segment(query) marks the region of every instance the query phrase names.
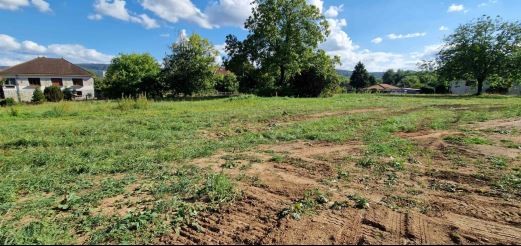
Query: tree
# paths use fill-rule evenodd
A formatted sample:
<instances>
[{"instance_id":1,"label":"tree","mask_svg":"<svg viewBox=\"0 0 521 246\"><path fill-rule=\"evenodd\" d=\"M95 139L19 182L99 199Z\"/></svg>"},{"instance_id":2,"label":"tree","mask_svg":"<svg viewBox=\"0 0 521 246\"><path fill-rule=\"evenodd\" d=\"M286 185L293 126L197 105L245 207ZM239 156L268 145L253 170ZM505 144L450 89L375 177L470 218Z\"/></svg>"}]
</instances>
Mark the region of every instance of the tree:
<instances>
[{"instance_id":1,"label":"tree","mask_svg":"<svg viewBox=\"0 0 521 246\"><path fill-rule=\"evenodd\" d=\"M5 97L4 91L3 90L3 86L6 82L6 80L4 79L0 79L0 99L4 99Z\"/></svg>"},{"instance_id":2,"label":"tree","mask_svg":"<svg viewBox=\"0 0 521 246\"><path fill-rule=\"evenodd\" d=\"M370 75L369 78L369 85L376 85L378 82L375 76L374 75Z\"/></svg>"},{"instance_id":3,"label":"tree","mask_svg":"<svg viewBox=\"0 0 521 246\"><path fill-rule=\"evenodd\" d=\"M52 102L58 102L63 100L64 98L64 94L59 86L51 86L50 87L46 87L43 92L47 101Z\"/></svg>"},{"instance_id":4,"label":"tree","mask_svg":"<svg viewBox=\"0 0 521 246\"><path fill-rule=\"evenodd\" d=\"M383 83L388 84L394 84L395 75L395 71L392 69L388 69L384 74L382 78L383 82Z\"/></svg>"},{"instance_id":5,"label":"tree","mask_svg":"<svg viewBox=\"0 0 521 246\"><path fill-rule=\"evenodd\" d=\"M237 92L239 88L239 83L236 76L233 73L229 72L230 73L226 73L223 75L218 75L216 79L216 82L215 89L220 92L231 93Z\"/></svg>"},{"instance_id":6,"label":"tree","mask_svg":"<svg viewBox=\"0 0 521 246\"><path fill-rule=\"evenodd\" d=\"M45 96L43 92L42 92L40 88L37 88L33 91L32 102L36 104L40 104L44 102L45 102Z\"/></svg>"},{"instance_id":7,"label":"tree","mask_svg":"<svg viewBox=\"0 0 521 246\"><path fill-rule=\"evenodd\" d=\"M98 84L106 87L105 92L106 92L105 96L116 98L123 96L136 96L143 91L139 90L144 78L157 77L160 71L160 67L154 57L147 53L144 54L122 54L117 57L113 58L107 72L103 83Z\"/></svg>"},{"instance_id":8,"label":"tree","mask_svg":"<svg viewBox=\"0 0 521 246\"><path fill-rule=\"evenodd\" d=\"M290 91L286 94L302 97L312 97L325 96L324 90L328 89L332 92L334 92L336 88L340 86L341 78L334 68L336 64L340 64L340 61L338 57L330 58L323 50L319 50L316 54L304 68L301 73L293 77L290 81Z\"/></svg>"},{"instance_id":9,"label":"tree","mask_svg":"<svg viewBox=\"0 0 521 246\"><path fill-rule=\"evenodd\" d=\"M350 78L350 82L351 86L357 90L367 87L370 81L369 74L365 68L364 63L363 65L360 61L355 67L353 72Z\"/></svg>"},{"instance_id":10,"label":"tree","mask_svg":"<svg viewBox=\"0 0 521 246\"><path fill-rule=\"evenodd\" d=\"M191 36L178 42L174 43L171 47L171 53L164 58L163 67L161 76L165 84L176 94L181 93L185 95L191 95L213 89L215 82L214 74L217 69L215 59L218 54L213 45L208 40L203 38L197 34L192 34Z\"/></svg>"},{"instance_id":11,"label":"tree","mask_svg":"<svg viewBox=\"0 0 521 246\"><path fill-rule=\"evenodd\" d=\"M487 16L484 16L476 20L467 24L459 26L452 35L445 38L445 44L436 59L438 68L438 72L442 78L449 80L454 80L459 79L464 80L477 81L477 94L480 95L483 91L483 85L486 80L494 76L500 77L507 80L513 78L518 77L521 72L521 67L512 65L518 58L517 53L521 44L521 24L518 22L506 22L499 18L493 19Z\"/></svg>"},{"instance_id":12,"label":"tree","mask_svg":"<svg viewBox=\"0 0 521 246\"><path fill-rule=\"evenodd\" d=\"M328 24L325 18L314 5L307 4L306 0L254 0L252 14L245 23L245 28L250 31L245 41L238 41L235 36L229 35L226 41L226 50L228 54L225 64L228 69L238 75L241 81L244 76L254 77L251 81L255 83L256 90L278 93L284 91L291 91L291 81L305 69L309 68L310 60L318 53L318 46L329 35Z\"/></svg>"}]
</instances>

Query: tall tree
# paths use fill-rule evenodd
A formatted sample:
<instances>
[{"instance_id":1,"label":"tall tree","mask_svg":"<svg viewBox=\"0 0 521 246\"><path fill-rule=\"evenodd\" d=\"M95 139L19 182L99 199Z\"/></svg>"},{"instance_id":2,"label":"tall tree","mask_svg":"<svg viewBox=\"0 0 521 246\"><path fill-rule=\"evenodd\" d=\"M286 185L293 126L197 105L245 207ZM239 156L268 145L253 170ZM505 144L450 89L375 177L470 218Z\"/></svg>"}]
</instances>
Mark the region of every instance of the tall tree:
<instances>
[{"instance_id":1,"label":"tall tree","mask_svg":"<svg viewBox=\"0 0 521 246\"><path fill-rule=\"evenodd\" d=\"M306 0L254 0L252 14L245 23L245 28L249 30L247 38L242 42L238 41L236 37L230 35L227 39L228 62L243 65L248 64L248 68L258 68L257 75L263 83L271 83L274 90L279 91L290 86L290 80L304 69L316 52L319 44L323 42L329 33L327 20L314 5L307 4Z\"/></svg>"},{"instance_id":2,"label":"tall tree","mask_svg":"<svg viewBox=\"0 0 521 246\"><path fill-rule=\"evenodd\" d=\"M351 86L357 90L367 87L370 81L370 76L363 63L359 62L355 67L353 72L350 78L350 82Z\"/></svg>"},{"instance_id":3,"label":"tall tree","mask_svg":"<svg viewBox=\"0 0 521 246\"><path fill-rule=\"evenodd\" d=\"M395 71L392 69L388 69L384 74L382 78L383 82L383 83L388 84L394 84L395 75Z\"/></svg>"},{"instance_id":4,"label":"tall tree","mask_svg":"<svg viewBox=\"0 0 521 246\"><path fill-rule=\"evenodd\" d=\"M160 67L157 61L150 54L147 53L143 54L122 54L112 59L111 63L108 68L105 78L101 84L105 89L104 91L108 97L117 98L122 96L135 96L140 93L139 89L145 78L152 77L156 77L160 71Z\"/></svg>"},{"instance_id":5,"label":"tall tree","mask_svg":"<svg viewBox=\"0 0 521 246\"><path fill-rule=\"evenodd\" d=\"M193 34L187 38L175 43L171 46L171 53L164 58L163 68L161 76L165 83L173 92L177 94L181 93L185 95L191 95L213 89L215 82L215 73L217 69L217 65L215 59L218 54L213 45L206 39L197 34Z\"/></svg>"},{"instance_id":6,"label":"tall tree","mask_svg":"<svg viewBox=\"0 0 521 246\"><path fill-rule=\"evenodd\" d=\"M450 80L460 79L477 81L477 95L482 94L484 82L492 77L496 76L505 79L516 78L521 72L521 67L517 66L512 66L518 58L516 54L521 46L521 24L518 22L510 22L504 21L500 18L493 19L487 16L484 16L476 20L467 24L459 26L454 33L445 38L445 42L444 46L437 56L438 73L444 78Z\"/></svg>"}]
</instances>

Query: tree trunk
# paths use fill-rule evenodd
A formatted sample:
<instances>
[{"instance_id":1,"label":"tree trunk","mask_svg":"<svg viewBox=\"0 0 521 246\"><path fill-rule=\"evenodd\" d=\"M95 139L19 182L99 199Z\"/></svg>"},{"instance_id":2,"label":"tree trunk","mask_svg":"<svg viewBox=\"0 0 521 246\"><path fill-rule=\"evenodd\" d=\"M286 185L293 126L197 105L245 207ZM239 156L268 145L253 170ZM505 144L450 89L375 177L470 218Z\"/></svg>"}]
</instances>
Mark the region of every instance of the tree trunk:
<instances>
[{"instance_id":1,"label":"tree trunk","mask_svg":"<svg viewBox=\"0 0 521 246\"><path fill-rule=\"evenodd\" d=\"M478 89L477 94L478 96L482 94L483 90L484 79L478 79L478 86L477 84L478 88L476 89Z\"/></svg>"},{"instance_id":2,"label":"tree trunk","mask_svg":"<svg viewBox=\"0 0 521 246\"><path fill-rule=\"evenodd\" d=\"M280 65L280 71L279 86L283 87L282 86L284 85L285 74L286 70L285 72L285 67L284 65Z\"/></svg>"}]
</instances>

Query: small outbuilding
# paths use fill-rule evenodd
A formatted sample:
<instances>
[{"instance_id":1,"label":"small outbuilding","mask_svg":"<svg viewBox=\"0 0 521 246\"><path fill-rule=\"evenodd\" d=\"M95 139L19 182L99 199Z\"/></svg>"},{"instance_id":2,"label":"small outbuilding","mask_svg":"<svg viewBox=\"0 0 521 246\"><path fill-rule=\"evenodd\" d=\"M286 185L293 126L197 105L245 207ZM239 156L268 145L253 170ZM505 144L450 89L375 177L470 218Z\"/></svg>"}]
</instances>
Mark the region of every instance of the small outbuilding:
<instances>
[{"instance_id":1,"label":"small outbuilding","mask_svg":"<svg viewBox=\"0 0 521 246\"><path fill-rule=\"evenodd\" d=\"M62 58L50 58L40 57L30 61L17 65L11 67L0 71L0 79L5 80L3 87L3 98L12 98L19 102L30 102L35 89L39 88L43 91L46 87L57 86L63 90L68 88L74 93L75 99L80 100L90 99L94 98L94 80L91 73L78 66L73 64Z\"/></svg>"}]
</instances>

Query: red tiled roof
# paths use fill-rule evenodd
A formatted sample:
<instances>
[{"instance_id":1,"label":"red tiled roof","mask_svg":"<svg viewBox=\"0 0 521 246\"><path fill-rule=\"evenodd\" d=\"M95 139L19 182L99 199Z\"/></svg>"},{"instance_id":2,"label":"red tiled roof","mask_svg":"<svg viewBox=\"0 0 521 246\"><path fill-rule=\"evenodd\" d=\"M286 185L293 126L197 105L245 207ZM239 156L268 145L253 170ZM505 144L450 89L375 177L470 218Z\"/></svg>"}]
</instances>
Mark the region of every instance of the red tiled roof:
<instances>
[{"instance_id":1,"label":"red tiled roof","mask_svg":"<svg viewBox=\"0 0 521 246\"><path fill-rule=\"evenodd\" d=\"M392 85L386 84L377 84L366 88L366 90L394 90L401 89L397 87Z\"/></svg>"},{"instance_id":2,"label":"red tiled roof","mask_svg":"<svg viewBox=\"0 0 521 246\"><path fill-rule=\"evenodd\" d=\"M62 58L50 58L40 57L30 61L17 65L11 67L0 71L0 75L37 75L60 76L83 76L88 77L92 76L89 72L73 64Z\"/></svg>"}]
</instances>

